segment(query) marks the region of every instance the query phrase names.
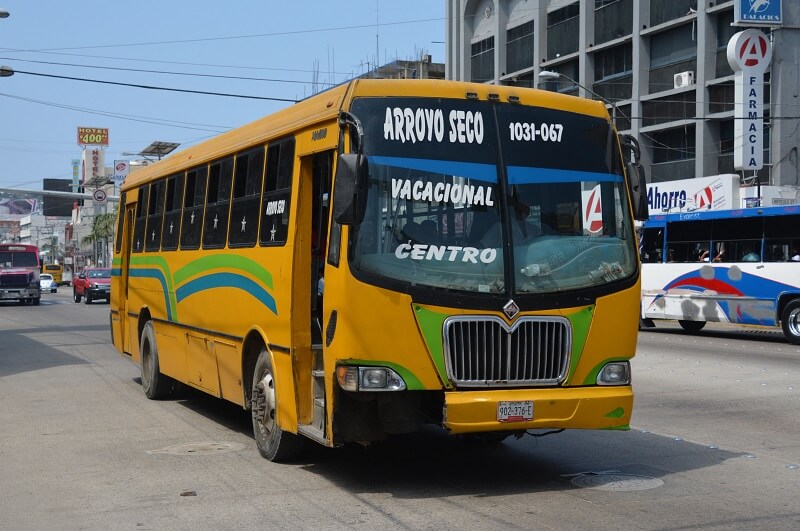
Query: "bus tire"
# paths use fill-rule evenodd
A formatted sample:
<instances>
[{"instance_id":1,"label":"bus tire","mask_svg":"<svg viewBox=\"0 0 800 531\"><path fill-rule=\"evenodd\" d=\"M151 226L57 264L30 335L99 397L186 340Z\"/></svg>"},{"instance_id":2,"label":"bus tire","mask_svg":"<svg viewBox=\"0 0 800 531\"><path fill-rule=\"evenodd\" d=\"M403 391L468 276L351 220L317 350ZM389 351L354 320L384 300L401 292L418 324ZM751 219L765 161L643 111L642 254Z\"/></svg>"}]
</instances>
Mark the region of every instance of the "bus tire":
<instances>
[{"instance_id":1,"label":"bus tire","mask_svg":"<svg viewBox=\"0 0 800 531\"><path fill-rule=\"evenodd\" d=\"M157 345L152 321L147 321L143 329L140 341L141 369L141 383L145 394L149 399L156 400L168 397L171 391L172 385L172 379L160 373Z\"/></svg>"},{"instance_id":2,"label":"bus tire","mask_svg":"<svg viewBox=\"0 0 800 531\"><path fill-rule=\"evenodd\" d=\"M93 299L92 298L88 292L87 292L85 296L85 304L91 304Z\"/></svg>"},{"instance_id":3,"label":"bus tire","mask_svg":"<svg viewBox=\"0 0 800 531\"><path fill-rule=\"evenodd\" d=\"M278 462L290 460L298 456L301 452L303 441L301 436L284 431L278 426L276 416L277 406L274 377L271 356L266 348L262 346L253 371L251 405L251 411L254 436L259 452L263 457L271 461Z\"/></svg>"},{"instance_id":4,"label":"bus tire","mask_svg":"<svg viewBox=\"0 0 800 531\"><path fill-rule=\"evenodd\" d=\"M800 299L796 299L789 302L782 311L781 318L781 323L784 335L791 344L800 345Z\"/></svg>"},{"instance_id":5,"label":"bus tire","mask_svg":"<svg viewBox=\"0 0 800 531\"><path fill-rule=\"evenodd\" d=\"M80 295L75 291L73 291L73 296L75 304L76 303L80 303L81 299L81 295Z\"/></svg>"},{"instance_id":6,"label":"bus tire","mask_svg":"<svg viewBox=\"0 0 800 531\"><path fill-rule=\"evenodd\" d=\"M698 332L703 329L706 324L706 321L698 321L678 320L679 324L685 331L690 332Z\"/></svg>"},{"instance_id":7,"label":"bus tire","mask_svg":"<svg viewBox=\"0 0 800 531\"><path fill-rule=\"evenodd\" d=\"M40 298L37 297L32 299L32 303L35 307L36 306L40 305Z\"/></svg>"}]
</instances>

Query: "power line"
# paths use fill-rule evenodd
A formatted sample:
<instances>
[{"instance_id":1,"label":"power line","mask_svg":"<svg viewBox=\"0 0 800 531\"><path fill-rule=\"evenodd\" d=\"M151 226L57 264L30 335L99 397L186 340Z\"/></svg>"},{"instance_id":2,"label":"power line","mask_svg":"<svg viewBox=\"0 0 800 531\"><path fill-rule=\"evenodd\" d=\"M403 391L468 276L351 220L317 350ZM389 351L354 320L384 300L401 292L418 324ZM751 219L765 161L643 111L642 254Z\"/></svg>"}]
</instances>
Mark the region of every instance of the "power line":
<instances>
[{"instance_id":1,"label":"power line","mask_svg":"<svg viewBox=\"0 0 800 531\"><path fill-rule=\"evenodd\" d=\"M240 76L231 76L208 74L167 71L104 66L54 62L20 59L5 57L0 57L0 60L6 60L32 63L95 69L123 71L129 72L161 74L210 78L252 81L260 81L301 84L308 85L313 84L309 81L281 79Z\"/></svg>"},{"instance_id":2,"label":"power line","mask_svg":"<svg viewBox=\"0 0 800 531\"><path fill-rule=\"evenodd\" d=\"M50 74L46 74L26 71L15 70L14 73L43 77L62 79L110 85L122 86L152 90L156 90L185 93L220 96L248 99L275 101L297 103L298 100L285 98L258 96L216 92L187 89L182 89L130 83L116 82Z\"/></svg>"},{"instance_id":3,"label":"power line","mask_svg":"<svg viewBox=\"0 0 800 531\"><path fill-rule=\"evenodd\" d=\"M216 133L220 133L232 129L231 127L171 120L159 119L106 111L101 111L84 108L18 96L2 93L0 93L1 96L37 104L59 108L90 114L144 123L148 123L201 131L210 131Z\"/></svg>"},{"instance_id":4,"label":"power line","mask_svg":"<svg viewBox=\"0 0 800 531\"><path fill-rule=\"evenodd\" d=\"M39 52L90 49L141 46L194 43L203 42L207 42L280 36L348 30L370 28L374 28L377 24L365 24L359 25L333 27L313 29L288 31L256 34L201 38L178 40L99 45L92 45L71 47L51 48L20 50L18 51ZM446 18L430 18L413 20L381 23L380 26L393 26L413 24L424 22L442 21Z\"/></svg>"}]
</instances>

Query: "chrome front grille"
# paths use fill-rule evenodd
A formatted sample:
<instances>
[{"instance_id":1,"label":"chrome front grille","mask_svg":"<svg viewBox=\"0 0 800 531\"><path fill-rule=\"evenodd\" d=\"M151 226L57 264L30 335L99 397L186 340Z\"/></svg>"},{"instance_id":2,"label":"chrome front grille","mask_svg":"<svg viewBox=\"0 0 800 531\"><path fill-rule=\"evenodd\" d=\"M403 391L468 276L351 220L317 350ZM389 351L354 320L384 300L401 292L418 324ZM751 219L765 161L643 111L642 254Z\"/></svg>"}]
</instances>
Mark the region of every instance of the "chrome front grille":
<instances>
[{"instance_id":1,"label":"chrome front grille","mask_svg":"<svg viewBox=\"0 0 800 531\"><path fill-rule=\"evenodd\" d=\"M461 387L498 387L559 384L566 378L572 345L570 321L562 317L523 317L510 326L498 316L459 316L446 319L444 323L444 350L448 375L452 382Z\"/></svg>"}]
</instances>

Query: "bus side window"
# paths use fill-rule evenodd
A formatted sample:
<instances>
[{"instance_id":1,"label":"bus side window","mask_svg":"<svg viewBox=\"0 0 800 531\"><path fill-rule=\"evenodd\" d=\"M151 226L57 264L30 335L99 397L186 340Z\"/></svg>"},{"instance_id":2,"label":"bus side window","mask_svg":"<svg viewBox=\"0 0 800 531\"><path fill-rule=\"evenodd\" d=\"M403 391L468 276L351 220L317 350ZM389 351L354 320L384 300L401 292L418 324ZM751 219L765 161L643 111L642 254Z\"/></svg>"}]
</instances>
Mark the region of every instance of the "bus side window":
<instances>
[{"instance_id":1,"label":"bus side window","mask_svg":"<svg viewBox=\"0 0 800 531\"><path fill-rule=\"evenodd\" d=\"M165 198L166 182L164 179L151 183L150 188L150 200L148 206L147 227L145 235L145 251L159 251L160 249L162 230L162 217Z\"/></svg>"},{"instance_id":2,"label":"bus side window","mask_svg":"<svg viewBox=\"0 0 800 531\"><path fill-rule=\"evenodd\" d=\"M250 247L255 244L258 232L259 208L263 175L265 150L262 146L245 153L237 154L233 191L233 197L231 209L231 223L229 228L228 241L230 247Z\"/></svg>"},{"instance_id":3,"label":"bus side window","mask_svg":"<svg viewBox=\"0 0 800 531\"><path fill-rule=\"evenodd\" d=\"M141 186L136 208L136 214L133 243L133 252L140 253L144 251L145 243L145 233L148 208L149 186Z\"/></svg>"},{"instance_id":4,"label":"bus side window","mask_svg":"<svg viewBox=\"0 0 800 531\"><path fill-rule=\"evenodd\" d=\"M228 157L211 165L209 174L202 240L203 248L223 248L226 242L233 170L233 157Z\"/></svg>"},{"instance_id":5,"label":"bus side window","mask_svg":"<svg viewBox=\"0 0 800 531\"><path fill-rule=\"evenodd\" d=\"M199 248L203 219L203 209L206 192L206 182L208 171L207 166L203 166L190 170L187 175L186 188L184 196L180 241L180 245L181 249L195 249Z\"/></svg>"},{"instance_id":6,"label":"bus side window","mask_svg":"<svg viewBox=\"0 0 800 531\"><path fill-rule=\"evenodd\" d=\"M162 236L161 238L162 250L176 250L178 246L178 240L180 229L181 217L181 207L183 199L184 178L184 174L180 173L172 176L167 180L164 220L162 228Z\"/></svg>"},{"instance_id":7,"label":"bus side window","mask_svg":"<svg viewBox=\"0 0 800 531\"><path fill-rule=\"evenodd\" d=\"M292 176L294 164L294 138L271 144L267 151L267 163L264 188L261 206L261 217L259 243L263 246L285 244L288 236L288 226L290 207Z\"/></svg>"}]
</instances>

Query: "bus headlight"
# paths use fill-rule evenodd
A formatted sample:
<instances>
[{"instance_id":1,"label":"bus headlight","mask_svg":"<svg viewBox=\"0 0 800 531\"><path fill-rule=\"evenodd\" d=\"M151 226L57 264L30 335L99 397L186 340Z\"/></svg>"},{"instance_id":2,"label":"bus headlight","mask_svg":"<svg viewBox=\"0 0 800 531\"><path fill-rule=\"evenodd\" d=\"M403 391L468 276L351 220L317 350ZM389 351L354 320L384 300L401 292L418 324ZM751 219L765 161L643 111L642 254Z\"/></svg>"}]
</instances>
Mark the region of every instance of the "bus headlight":
<instances>
[{"instance_id":1,"label":"bus headlight","mask_svg":"<svg viewBox=\"0 0 800 531\"><path fill-rule=\"evenodd\" d=\"M379 391L398 391L405 390L406 386L404 380L393 369L386 367L378 367L368 366L364 367L340 365L337 368L337 380L342 390L355 392L360 391L378 392Z\"/></svg>"},{"instance_id":2,"label":"bus headlight","mask_svg":"<svg viewBox=\"0 0 800 531\"><path fill-rule=\"evenodd\" d=\"M596 381L597 385L611 386L616 385L629 385L631 381L631 376L630 365L628 361L617 361L606 364L599 372Z\"/></svg>"}]
</instances>

